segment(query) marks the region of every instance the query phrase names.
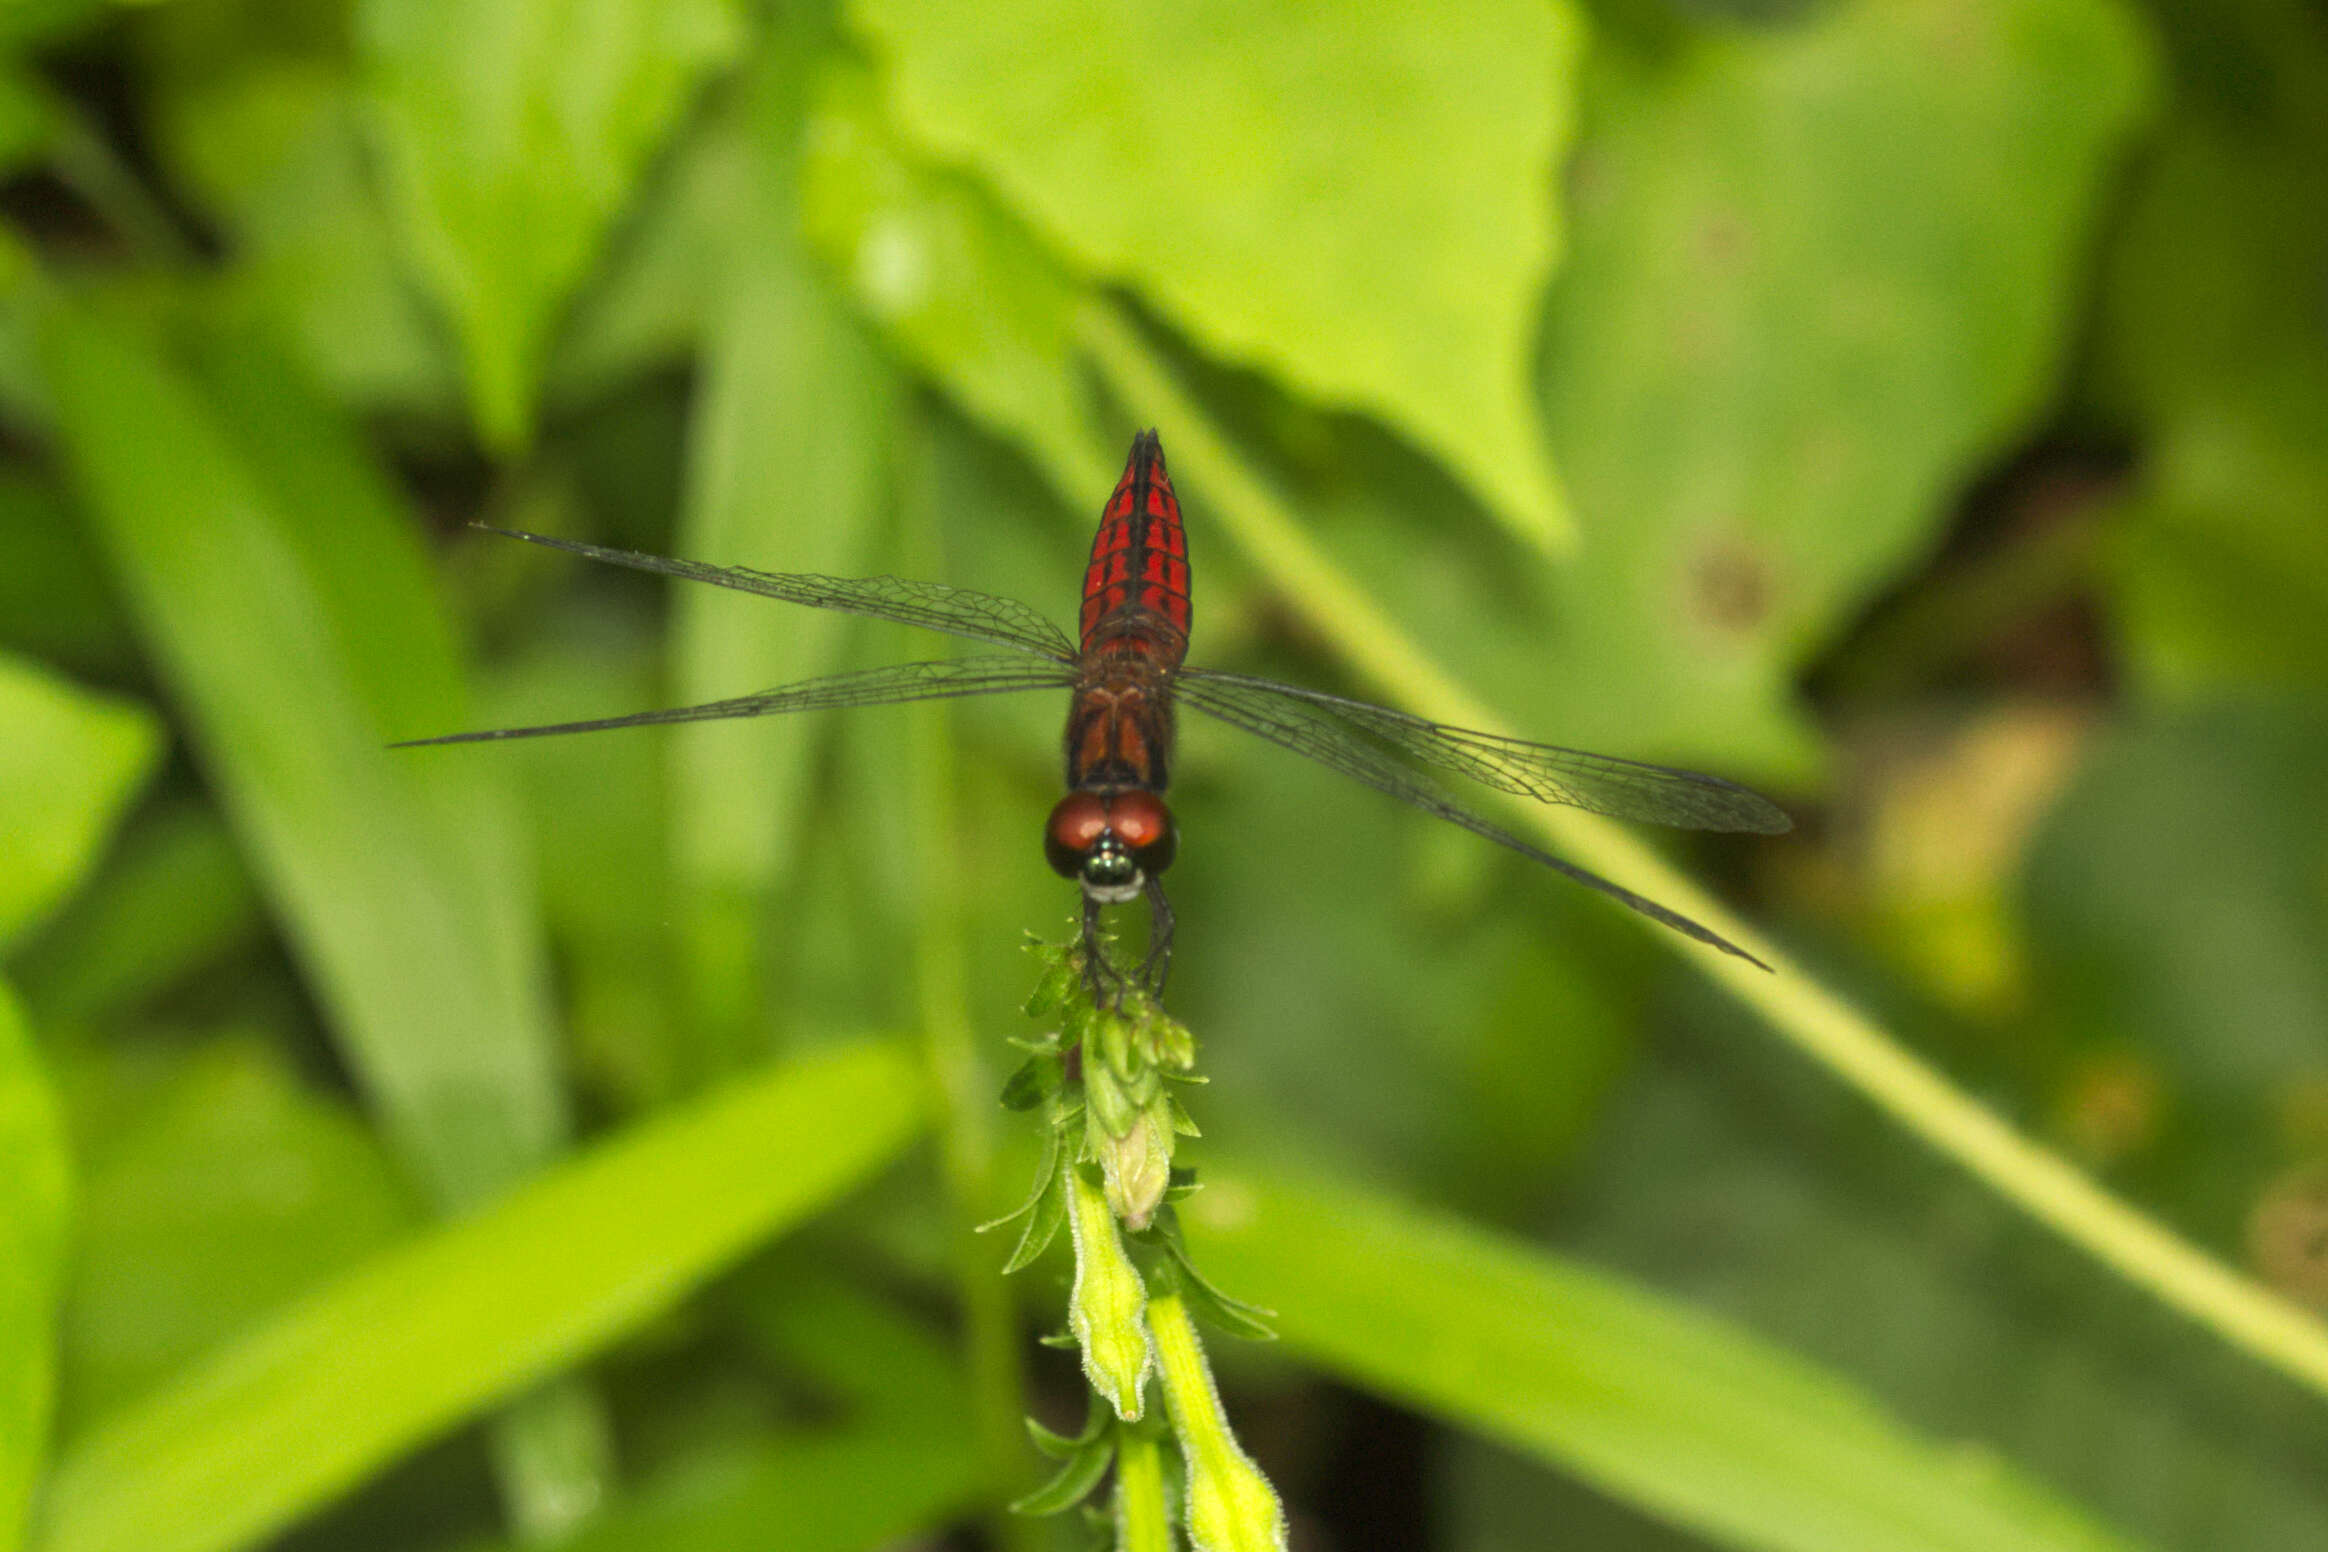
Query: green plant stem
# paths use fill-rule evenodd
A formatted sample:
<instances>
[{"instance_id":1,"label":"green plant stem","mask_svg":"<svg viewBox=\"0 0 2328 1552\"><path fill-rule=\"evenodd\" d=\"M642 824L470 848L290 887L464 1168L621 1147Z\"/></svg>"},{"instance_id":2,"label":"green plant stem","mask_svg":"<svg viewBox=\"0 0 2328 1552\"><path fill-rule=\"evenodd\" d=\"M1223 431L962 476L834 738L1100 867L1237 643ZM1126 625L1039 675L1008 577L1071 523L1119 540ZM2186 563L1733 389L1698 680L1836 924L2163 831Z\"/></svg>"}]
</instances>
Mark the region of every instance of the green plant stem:
<instances>
[{"instance_id":1,"label":"green plant stem","mask_svg":"<svg viewBox=\"0 0 2328 1552\"><path fill-rule=\"evenodd\" d=\"M1287 1538L1283 1510L1274 1490L1232 1434L1190 1312L1177 1288L1160 1287L1150 1298L1147 1311L1162 1391L1185 1472L1185 1529L1197 1552L1282 1552Z\"/></svg>"},{"instance_id":2,"label":"green plant stem","mask_svg":"<svg viewBox=\"0 0 2328 1552\"><path fill-rule=\"evenodd\" d=\"M1514 803L1523 823L1575 859L1700 921L1772 965L1771 974L1713 951L1686 950L1690 962L1763 1018L1775 1032L2000 1195L2181 1313L2262 1361L2328 1395L2328 1324L2209 1255L2117 1197L1960 1090L1870 1018L1824 987L1773 943L1630 833L1581 810ZM1171 429L1174 459L1215 518L1291 607L1359 673L1394 702L1452 724L1500 732L1503 721L1428 657L1317 545L1235 452L1126 318L1107 302L1094 302L1084 319L1084 342L1120 397Z\"/></svg>"},{"instance_id":3,"label":"green plant stem","mask_svg":"<svg viewBox=\"0 0 2328 1552\"><path fill-rule=\"evenodd\" d=\"M959 922L959 875L953 864L954 753L944 706L914 707L909 723L915 784L913 819L922 866L916 958L922 1053L940 1102L937 1123L941 1169L949 1198L975 1428L985 1479L999 1500L1025 1471L1023 1386L1013 1302L990 1245L969 1228L989 1216L995 1204L993 1116L995 1088L980 1063L966 1012L968 997ZM907 561L933 548L921 485L904 481ZM1031 1552L1041 1544L1032 1523L1001 1512L989 1517L988 1528L997 1546Z\"/></svg>"},{"instance_id":4,"label":"green plant stem","mask_svg":"<svg viewBox=\"0 0 2328 1552\"><path fill-rule=\"evenodd\" d=\"M1115 1552L1176 1552L1165 1483L1162 1442L1151 1430L1115 1423L1117 1439L1114 1494Z\"/></svg>"}]
</instances>

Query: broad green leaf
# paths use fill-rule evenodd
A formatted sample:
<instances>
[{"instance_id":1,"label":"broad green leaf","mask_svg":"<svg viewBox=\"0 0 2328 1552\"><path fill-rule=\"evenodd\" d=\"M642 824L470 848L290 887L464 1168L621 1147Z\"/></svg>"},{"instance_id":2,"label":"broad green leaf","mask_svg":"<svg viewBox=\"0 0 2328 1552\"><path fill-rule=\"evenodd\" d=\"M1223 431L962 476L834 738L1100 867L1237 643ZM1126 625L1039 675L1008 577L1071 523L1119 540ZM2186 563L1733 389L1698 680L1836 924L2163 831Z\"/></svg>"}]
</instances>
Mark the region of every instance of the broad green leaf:
<instances>
[{"instance_id":1,"label":"broad green leaf","mask_svg":"<svg viewBox=\"0 0 2328 1552\"><path fill-rule=\"evenodd\" d=\"M754 76L742 104L747 147L723 226L705 342L702 387L690 428L688 491L677 550L714 563L843 575L869 574L888 490L891 370L808 251L799 231L797 160L811 50L805 37ZM682 726L671 739L675 872L692 910L688 937L698 1021L706 1038L732 1048L706 1054L712 1072L750 1051L741 1025L761 1011L767 899L791 873L820 731L795 717ZM674 592L676 704L702 702L832 672L838 667L845 618L830 612L789 608L680 582Z\"/></svg>"},{"instance_id":2,"label":"broad green leaf","mask_svg":"<svg viewBox=\"0 0 2328 1552\"><path fill-rule=\"evenodd\" d=\"M972 415L1027 450L1062 491L1106 490L1114 468L1094 455L1095 421L1079 380L1075 336L1082 286L976 182L925 164L899 142L876 108L872 85L860 69L836 65L825 71L816 86L802 166L803 221L810 239L864 313L885 330L898 349L941 383Z\"/></svg>"},{"instance_id":3,"label":"broad green leaf","mask_svg":"<svg viewBox=\"0 0 2328 1552\"><path fill-rule=\"evenodd\" d=\"M460 340L472 412L487 445L512 452L530 440L543 365L553 330L644 170L705 77L735 54L744 33L735 0L365 0L359 10L359 32L398 231Z\"/></svg>"},{"instance_id":4,"label":"broad green leaf","mask_svg":"<svg viewBox=\"0 0 2328 1552\"><path fill-rule=\"evenodd\" d=\"M1208 1187L1184 1203L1195 1259L1232 1292L1273 1306L1285 1348L1333 1373L1578 1474L1600 1489L1725 1545L1807 1552L2128 1548L2125 1543L1997 1458L1914 1434L1844 1381L1729 1325L1609 1275L1352 1188L1207 1169Z\"/></svg>"},{"instance_id":5,"label":"broad green leaf","mask_svg":"<svg viewBox=\"0 0 2328 1552\"><path fill-rule=\"evenodd\" d=\"M1493 511L1540 544L1571 537L1545 453L1528 372L1557 238L1550 189L1565 152L1583 24L1570 5L1511 0L1455 8L1213 4L1098 8L1040 0L930 4L853 0L849 14L880 52L897 121L942 159L971 166L1083 273L1135 287L1199 345L1277 376L1299 394L1378 415L1450 463Z\"/></svg>"},{"instance_id":6,"label":"broad green leaf","mask_svg":"<svg viewBox=\"0 0 2328 1552\"><path fill-rule=\"evenodd\" d=\"M162 751L161 731L150 714L134 704L82 690L25 659L0 656L0 815L0 945L50 909L86 874L124 809L150 774Z\"/></svg>"},{"instance_id":7,"label":"broad green leaf","mask_svg":"<svg viewBox=\"0 0 2328 1552\"><path fill-rule=\"evenodd\" d=\"M56 1374L56 1319L63 1276L70 1203L66 1138L51 1088L14 997L0 984L0 1550L18 1548L27 1504L46 1458Z\"/></svg>"},{"instance_id":8,"label":"broad green leaf","mask_svg":"<svg viewBox=\"0 0 2328 1552\"><path fill-rule=\"evenodd\" d=\"M304 1090L280 1054L250 1039L214 1042L183 1061L122 1131L84 1143L80 1220L62 1335L67 1435L71 1436L332 1275L345 1271L404 1236L417 1222L416 1204L373 1134L342 1106Z\"/></svg>"},{"instance_id":9,"label":"broad green leaf","mask_svg":"<svg viewBox=\"0 0 2328 1552\"><path fill-rule=\"evenodd\" d=\"M1536 709L1562 743L1802 771L1814 756L1811 731L1794 705L1794 673L1881 589L1929 551L1959 490L2045 406L2074 328L2076 291L2115 162L2149 97L2148 55L2124 8L2105 0L1908 0L1818 7L1802 23L1768 30L1705 28L1653 63L1604 54L1575 167L1573 249L1553 292L1543 372L1548 422L1588 546L1552 587L1541 653L1558 659Z\"/></svg>"},{"instance_id":10,"label":"broad green leaf","mask_svg":"<svg viewBox=\"0 0 2328 1552\"><path fill-rule=\"evenodd\" d=\"M759 1072L603 1144L480 1212L357 1269L102 1428L57 1465L34 1546L48 1552L215 1552L252 1543L322 1506L414 1446L639 1326L742 1251L820 1210L896 1153L921 1125L924 1103L918 1065L894 1046L870 1044L831 1050Z\"/></svg>"}]
</instances>

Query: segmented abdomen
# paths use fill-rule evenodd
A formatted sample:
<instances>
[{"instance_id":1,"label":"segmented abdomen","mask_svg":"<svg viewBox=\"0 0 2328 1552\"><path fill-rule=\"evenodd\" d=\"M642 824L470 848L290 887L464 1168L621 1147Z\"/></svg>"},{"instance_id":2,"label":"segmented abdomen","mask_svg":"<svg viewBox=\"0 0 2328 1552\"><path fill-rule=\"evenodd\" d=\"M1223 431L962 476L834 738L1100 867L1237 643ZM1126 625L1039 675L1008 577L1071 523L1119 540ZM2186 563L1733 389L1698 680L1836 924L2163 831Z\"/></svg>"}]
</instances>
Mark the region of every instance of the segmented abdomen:
<instances>
[{"instance_id":1,"label":"segmented abdomen","mask_svg":"<svg viewBox=\"0 0 2328 1552\"><path fill-rule=\"evenodd\" d=\"M1153 643L1152 650L1176 663L1184 650L1190 623L1189 574L1181 515L1156 431L1150 429L1136 437L1124 472L1105 509L1093 545L1083 591L1079 628L1086 649L1110 622L1125 626L1124 634L1141 633L1135 615L1151 616L1169 626L1175 639Z\"/></svg>"}]
</instances>

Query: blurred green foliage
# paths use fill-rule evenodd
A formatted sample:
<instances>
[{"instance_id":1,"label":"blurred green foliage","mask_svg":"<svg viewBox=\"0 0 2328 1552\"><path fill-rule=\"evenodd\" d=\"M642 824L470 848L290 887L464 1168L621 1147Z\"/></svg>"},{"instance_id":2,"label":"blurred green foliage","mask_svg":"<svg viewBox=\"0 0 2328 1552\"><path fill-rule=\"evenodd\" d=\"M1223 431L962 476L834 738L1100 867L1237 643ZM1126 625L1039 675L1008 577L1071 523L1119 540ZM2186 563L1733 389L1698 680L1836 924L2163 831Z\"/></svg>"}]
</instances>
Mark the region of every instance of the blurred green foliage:
<instances>
[{"instance_id":1,"label":"blurred green foliage","mask_svg":"<svg viewBox=\"0 0 2328 1552\"><path fill-rule=\"evenodd\" d=\"M2313 0L1641 0L1422 7L781 4L751 0L16 0L0 21L0 1547L870 1548L945 1532L1033 1549L1053 1531L998 1516L1041 1468L1007 1431L1021 1405L1067 1427L1080 1379L1029 1338L1062 1318L1057 1254L1007 1287L964 1226L1006 1209L1032 1157L991 1107L1032 969L1015 944L1073 908L1034 844L1059 776L1050 698L414 752L391 739L685 703L929 651L900 631L604 574L460 529L474 520L767 569L921 575L1027 598L1062 619L1123 441L1161 412L1120 400L1089 341L1113 318L1381 606L1521 730L1765 784L1811 821L1794 838L1696 849L1691 858L1934 1064L2208 1250L2319 1306L2328 1191L2328 18ZM1213 1345L1230 1412L1317 1547L2274 1548L2328 1544L2324 1398L2181 1322L2025 1224L1696 985L1687 955L1582 893L1269 748L1191 726L1180 759L1175 1008L1206 1044L1191 1230L1209 1272L1279 1311L1280 1349ZM1184 467L1202 660L1362 691L1224 537Z\"/></svg>"}]
</instances>

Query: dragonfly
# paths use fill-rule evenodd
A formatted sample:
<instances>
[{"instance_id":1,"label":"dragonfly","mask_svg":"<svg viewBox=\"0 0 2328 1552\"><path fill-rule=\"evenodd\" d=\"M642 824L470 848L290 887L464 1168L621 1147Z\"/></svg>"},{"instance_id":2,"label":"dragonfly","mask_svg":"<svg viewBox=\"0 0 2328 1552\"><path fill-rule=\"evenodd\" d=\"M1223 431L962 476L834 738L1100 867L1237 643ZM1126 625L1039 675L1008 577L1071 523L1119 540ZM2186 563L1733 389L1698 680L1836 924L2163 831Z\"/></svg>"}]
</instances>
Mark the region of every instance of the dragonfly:
<instances>
[{"instance_id":1,"label":"dragonfly","mask_svg":"<svg viewBox=\"0 0 2328 1552\"><path fill-rule=\"evenodd\" d=\"M1110 981L1118 1003L1131 980L1159 994L1170 966L1175 920L1159 880L1177 854L1178 826L1166 802L1180 705L1250 733L1524 856L1696 941L1769 970L1769 965L1701 923L1519 838L1458 799L1447 778L1616 818L1698 830L1771 834L1791 829L1791 818L1763 796L1718 777L1439 723L1377 704L1185 661L1191 622L1189 565L1182 515L1156 430L1136 435L1123 473L1103 510L1084 576L1076 639L1036 609L1008 597L891 576L848 578L710 565L513 530L487 531L627 568L931 630L1003 650L836 674L706 704L570 722L469 732L408 741L395 747L443 745L1043 690L1068 690L1064 795L1050 812L1042 836L1049 866L1080 886L1084 964L1096 998ZM1147 952L1129 978L1107 957L1102 911L1145 896L1150 909Z\"/></svg>"}]
</instances>

